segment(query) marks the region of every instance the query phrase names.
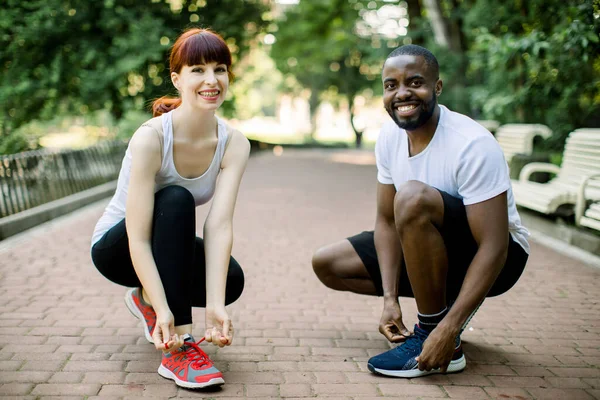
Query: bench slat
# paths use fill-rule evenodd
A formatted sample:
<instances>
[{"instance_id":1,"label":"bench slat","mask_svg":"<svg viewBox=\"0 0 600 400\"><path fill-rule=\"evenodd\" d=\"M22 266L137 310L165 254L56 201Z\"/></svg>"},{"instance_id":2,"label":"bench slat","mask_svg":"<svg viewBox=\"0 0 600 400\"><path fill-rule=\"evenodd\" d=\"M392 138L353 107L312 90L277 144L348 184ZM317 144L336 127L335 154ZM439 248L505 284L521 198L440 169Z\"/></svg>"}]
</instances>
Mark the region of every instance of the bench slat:
<instances>
[{"instance_id":1,"label":"bench slat","mask_svg":"<svg viewBox=\"0 0 600 400\"><path fill-rule=\"evenodd\" d=\"M555 213L560 205L575 205L581 183L591 175L600 174L600 129L590 128L583 128L572 131L566 140L563 155L563 160L559 174L545 184L514 181L512 182L515 201L518 205L548 214ZM588 181L585 192L586 198L598 202L589 207L582 217L580 223L586 226L597 226L600 231L600 188L600 179Z\"/></svg>"}]
</instances>

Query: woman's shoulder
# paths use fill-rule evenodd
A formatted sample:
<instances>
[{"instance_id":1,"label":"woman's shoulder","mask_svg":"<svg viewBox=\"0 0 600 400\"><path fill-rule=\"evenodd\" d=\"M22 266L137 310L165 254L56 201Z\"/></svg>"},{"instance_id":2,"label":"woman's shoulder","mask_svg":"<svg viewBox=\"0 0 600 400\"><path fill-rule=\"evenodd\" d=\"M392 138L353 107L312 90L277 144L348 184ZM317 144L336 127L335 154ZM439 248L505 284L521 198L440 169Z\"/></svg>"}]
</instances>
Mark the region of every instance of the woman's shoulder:
<instances>
[{"instance_id":1,"label":"woman's shoulder","mask_svg":"<svg viewBox=\"0 0 600 400\"><path fill-rule=\"evenodd\" d=\"M225 151L223 166L228 165L232 162L235 163L239 161L247 160L250 150L250 142L243 133L236 128L224 122L227 132L227 141Z\"/></svg>"},{"instance_id":2,"label":"woman's shoulder","mask_svg":"<svg viewBox=\"0 0 600 400\"><path fill-rule=\"evenodd\" d=\"M162 124L162 120L161 116L157 116L150 119L141 124L138 130L148 130L148 128L155 131L161 135L162 137L163 131Z\"/></svg>"},{"instance_id":3,"label":"woman's shoulder","mask_svg":"<svg viewBox=\"0 0 600 400\"><path fill-rule=\"evenodd\" d=\"M144 149L146 151L161 151L162 147L163 132L161 118L159 117L155 117L143 122L133 135L131 139L130 144L135 147Z\"/></svg>"},{"instance_id":4,"label":"woman's shoulder","mask_svg":"<svg viewBox=\"0 0 600 400\"><path fill-rule=\"evenodd\" d=\"M240 131L233 127L230 122L227 121L222 118L218 117L218 120L222 125L225 129L227 133L228 137L240 133Z\"/></svg>"},{"instance_id":5,"label":"woman's shoulder","mask_svg":"<svg viewBox=\"0 0 600 400\"><path fill-rule=\"evenodd\" d=\"M221 119L222 122L225 127L227 134L227 147L231 142L239 144L237 145L242 145L245 143L250 144L248 139L246 137L242 132L225 121Z\"/></svg>"}]
</instances>

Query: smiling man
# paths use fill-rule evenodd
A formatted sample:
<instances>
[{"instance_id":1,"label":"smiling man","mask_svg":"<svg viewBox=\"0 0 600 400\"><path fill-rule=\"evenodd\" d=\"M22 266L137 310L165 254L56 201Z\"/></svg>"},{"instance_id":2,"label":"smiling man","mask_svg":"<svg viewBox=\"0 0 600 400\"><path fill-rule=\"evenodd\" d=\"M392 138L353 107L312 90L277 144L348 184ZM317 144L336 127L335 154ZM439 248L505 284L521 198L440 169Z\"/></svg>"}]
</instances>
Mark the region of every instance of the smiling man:
<instances>
[{"instance_id":1,"label":"smiling man","mask_svg":"<svg viewBox=\"0 0 600 400\"><path fill-rule=\"evenodd\" d=\"M426 49L413 44L396 48L385 61L382 72L384 106L392 120L383 125L376 145L377 173L377 213L374 231L367 231L320 249L314 254L312 262L316 275L327 286L333 289L383 297L383 310L378 330L391 342L402 344L369 360L368 370L389 376L411 378L430 374L461 371L467 366L460 339L461 332L486 297L501 295L515 284L523 272L529 254L528 231L522 226L513 198L507 164L499 146L491 133L474 121L437 103L443 87L436 57ZM411 334L403 323L399 297L415 297L419 320Z\"/></svg>"}]
</instances>

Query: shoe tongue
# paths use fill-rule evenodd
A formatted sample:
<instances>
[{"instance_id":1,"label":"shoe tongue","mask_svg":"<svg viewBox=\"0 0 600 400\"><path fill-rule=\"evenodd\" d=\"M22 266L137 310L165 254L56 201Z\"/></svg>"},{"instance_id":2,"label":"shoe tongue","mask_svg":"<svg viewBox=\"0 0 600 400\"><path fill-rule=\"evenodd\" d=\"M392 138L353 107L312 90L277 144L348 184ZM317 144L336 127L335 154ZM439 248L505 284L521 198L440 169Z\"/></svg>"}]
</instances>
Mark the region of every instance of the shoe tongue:
<instances>
[{"instance_id":1,"label":"shoe tongue","mask_svg":"<svg viewBox=\"0 0 600 400\"><path fill-rule=\"evenodd\" d=\"M417 324L415 324L414 329L414 333L416 334L418 333L419 335L427 337L429 334L430 333L426 330L422 328Z\"/></svg>"},{"instance_id":2,"label":"shoe tongue","mask_svg":"<svg viewBox=\"0 0 600 400\"><path fill-rule=\"evenodd\" d=\"M195 341L192 335L187 333L183 335L184 342L195 342Z\"/></svg>"},{"instance_id":3,"label":"shoe tongue","mask_svg":"<svg viewBox=\"0 0 600 400\"><path fill-rule=\"evenodd\" d=\"M187 333L182 336L183 340L184 338L184 342L182 345L178 350L178 351L185 352L192 346L187 345L187 343L195 343L195 341L192 335Z\"/></svg>"}]
</instances>

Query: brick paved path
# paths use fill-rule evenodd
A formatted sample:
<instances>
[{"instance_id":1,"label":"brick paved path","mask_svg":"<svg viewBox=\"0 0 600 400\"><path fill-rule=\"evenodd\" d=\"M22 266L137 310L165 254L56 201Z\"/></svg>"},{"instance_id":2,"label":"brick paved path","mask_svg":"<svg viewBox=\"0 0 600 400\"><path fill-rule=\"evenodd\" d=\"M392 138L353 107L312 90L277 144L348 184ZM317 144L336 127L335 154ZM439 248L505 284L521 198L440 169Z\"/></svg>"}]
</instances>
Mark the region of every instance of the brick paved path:
<instances>
[{"instance_id":1,"label":"brick paved path","mask_svg":"<svg viewBox=\"0 0 600 400\"><path fill-rule=\"evenodd\" d=\"M522 279L509 294L487 301L464 333L467 369L461 374L404 380L377 377L366 371L366 359L389 348L376 330L382 302L374 298L330 291L323 287L311 272L310 256L318 246L373 227L375 171L370 154L353 152L285 151L281 158L266 153L253 156L243 183L236 213L234 254L247 273L247 287L239 302L230 307L237 334L232 347L208 350L228 382L221 390L205 393L180 389L156 373L160 355L143 339L141 327L125 308L122 298L124 289L105 280L90 263L88 248L90 233L106 202L99 203L0 244L0 395L16 398L114 399L119 398L283 398L326 397L332 399L415 398L513 399L600 399L600 270L585 265L533 243L531 260ZM402 299L406 326L414 325L416 311L413 299ZM196 334L203 332L203 310L194 310ZM206 214L206 208L198 211L199 220ZM351 159L362 165L343 163Z\"/></svg>"}]
</instances>

